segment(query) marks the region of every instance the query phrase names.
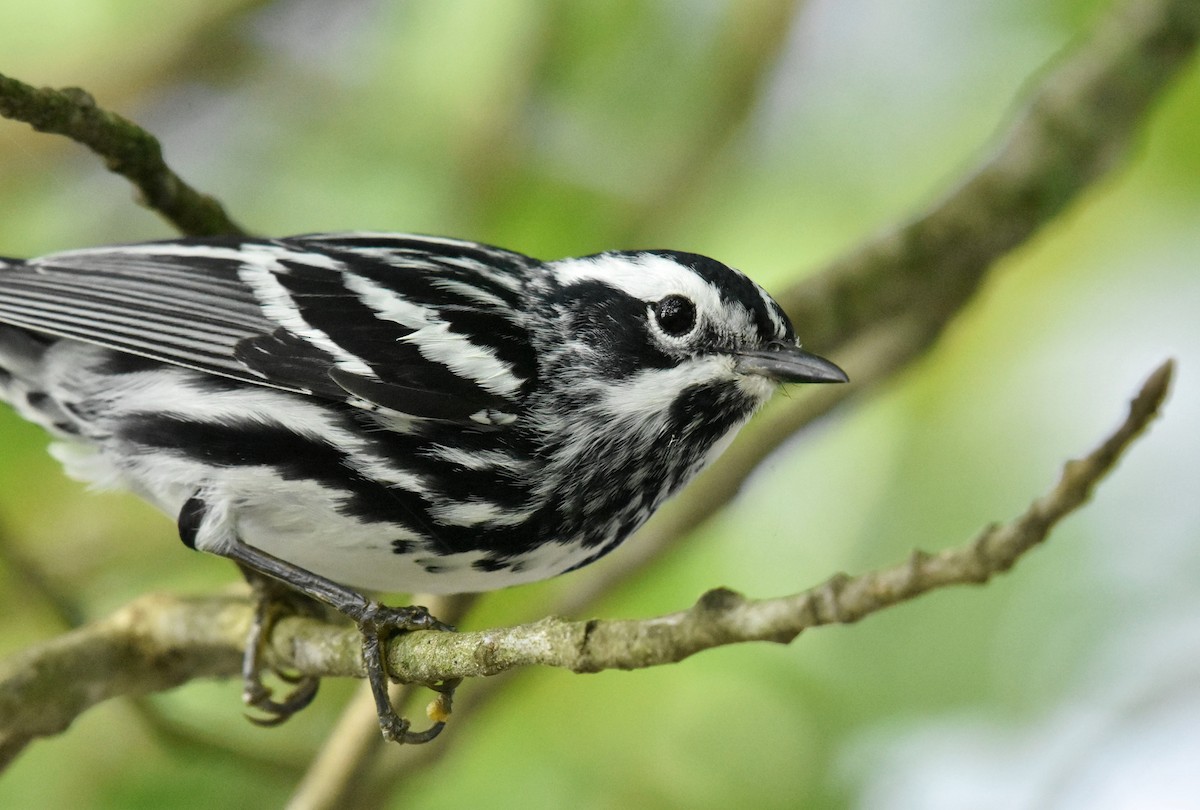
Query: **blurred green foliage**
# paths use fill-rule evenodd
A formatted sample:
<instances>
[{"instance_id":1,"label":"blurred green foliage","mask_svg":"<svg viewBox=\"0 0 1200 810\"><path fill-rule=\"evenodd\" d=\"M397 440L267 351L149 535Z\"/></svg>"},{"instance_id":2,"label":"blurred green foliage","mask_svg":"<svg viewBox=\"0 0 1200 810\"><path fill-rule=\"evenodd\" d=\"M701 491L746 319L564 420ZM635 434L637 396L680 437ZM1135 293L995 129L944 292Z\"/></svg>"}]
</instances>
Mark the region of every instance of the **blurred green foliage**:
<instances>
[{"instance_id":1,"label":"blurred green foliage","mask_svg":"<svg viewBox=\"0 0 1200 810\"><path fill-rule=\"evenodd\" d=\"M1087 751L1117 751L1150 721L1134 705L1197 706L1196 690L1162 686L1170 655L1200 649L1196 365L1200 360L1200 70L1192 69L1151 118L1134 162L1005 263L935 351L887 388L776 455L735 505L656 569L639 576L600 606L604 616L641 616L678 609L717 584L762 596L794 592L841 570L854 572L964 540L986 522L1010 516L1113 423L1142 376L1167 354L1181 360L1181 377L1166 417L1099 493L1098 500L1009 576L981 588L943 592L853 626L815 631L789 647L724 648L657 671L576 676L551 670L517 674L499 702L447 734L463 737L440 767L401 780L394 807L1010 807L1027 797L1114 796L1100 777L1076 786ZM563 0L470 0L340 3L233 0L7 0L0 8L0 71L34 84L77 85L160 136L172 166L249 228L269 235L344 228L420 231L482 239L546 258L612 248L672 246L718 256L777 288L937 196L982 152L1029 80L1104 7L1093 0L863 0L568 3ZM192 684L151 704L197 739L171 743L122 701L92 710L62 737L34 744L0 781L0 807L281 806L352 686L327 681L315 706L281 729L256 729L241 719L238 683ZM36 429L0 410L0 655L62 631L52 602L21 575L13 560L32 560L59 596L94 617L147 590L209 591L237 580L231 565L184 550L170 522L126 496L88 494L62 477ZM0 254L17 255L173 235L78 146L0 120ZM529 615L587 572L493 596L469 621L472 628ZM1159 763L1200 748L1196 727L1161 739ZM1113 718L1102 734L1069 722L1078 708ZM1066 750L1030 765L1012 740L1031 750Z\"/></svg>"}]
</instances>

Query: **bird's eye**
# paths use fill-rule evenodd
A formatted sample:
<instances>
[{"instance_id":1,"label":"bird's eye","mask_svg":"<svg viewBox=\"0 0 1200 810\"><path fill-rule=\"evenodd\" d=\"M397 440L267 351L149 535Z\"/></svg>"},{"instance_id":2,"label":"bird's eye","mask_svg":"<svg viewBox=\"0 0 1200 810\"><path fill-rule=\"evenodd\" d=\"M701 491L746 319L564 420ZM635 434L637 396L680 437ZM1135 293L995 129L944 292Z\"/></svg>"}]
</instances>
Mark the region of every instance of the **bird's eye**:
<instances>
[{"instance_id":1,"label":"bird's eye","mask_svg":"<svg viewBox=\"0 0 1200 810\"><path fill-rule=\"evenodd\" d=\"M689 299L681 295L668 295L653 305L653 311L655 319L664 332L675 337L681 337L689 333L696 323L696 309L694 303Z\"/></svg>"}]
</instances>

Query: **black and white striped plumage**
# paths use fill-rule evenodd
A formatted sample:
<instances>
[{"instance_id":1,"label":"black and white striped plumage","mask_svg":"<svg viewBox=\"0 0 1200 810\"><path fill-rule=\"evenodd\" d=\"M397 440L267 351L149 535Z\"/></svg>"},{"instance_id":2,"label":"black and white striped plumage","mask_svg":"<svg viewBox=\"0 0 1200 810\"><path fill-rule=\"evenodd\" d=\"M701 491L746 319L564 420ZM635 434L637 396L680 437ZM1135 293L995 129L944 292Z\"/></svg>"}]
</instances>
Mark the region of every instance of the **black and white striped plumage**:
<instances>
[{"instance_id":1,"label":"black and white striped plumage","mask_svg":"<svg viewBox=\"0 0 1200 810\"><path fill-rule=\"evenodd\" d=\"M714 456L782 381L832 382L846 379L834 365L799 350L788 318L765 292L741 273L700 255L667 251L614 253L543 263L519 254L471 242L396 234L346 233L275 239L194 239L65 252L27 261L0 261L0 396L60 438L54 450L72 475L97 484L131 489L179 520L185 540L324 598L363 624L369 611L343 587L391 591L456 592L488 590L541 579L590 563L613 549Z\"/></svg>"},{"instance_id":2,"label":"black and white striped plumage","mask_svg":"<svg viewBox=\"0 0 1200 810\"><path fill-rule=\"evenodd\" d=\"M745 372L740 352L795 351L793 328L775 302L746 276L708 258L677 252L612 253L548 263L468 241L353 232L272 240L240 239L186 240L67 252L3 266L0 278L0 356L9 402L64 440L55 450L73 475L95 483L130 488L173 516L199 490L212 511L195 538L195 547L218 553L239 540L347 586L386 591L454 592L488 590L552 576L591 562L611 550L704 465L776 387L770 371ZM675 295L690 302L695 315L682 314L672 336L657 322L655 305Z\"/></svg>"}]
</instances>

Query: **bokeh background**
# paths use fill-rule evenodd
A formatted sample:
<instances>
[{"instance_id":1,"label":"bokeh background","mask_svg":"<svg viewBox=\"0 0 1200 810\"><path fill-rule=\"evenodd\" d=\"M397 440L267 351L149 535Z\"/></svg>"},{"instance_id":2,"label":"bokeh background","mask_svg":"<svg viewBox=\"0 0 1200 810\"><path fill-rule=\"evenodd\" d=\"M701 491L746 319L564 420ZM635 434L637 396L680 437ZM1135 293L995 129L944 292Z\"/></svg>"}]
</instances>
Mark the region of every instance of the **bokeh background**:
<instances>
[{"instance_id":1,"label":"bokeh background","mask_svg":"<svg viewBox=\"0 0 1200 810\"><path fill-rule=\"evenodd\" d=\"M945 590L852 626L816 630L791 645L724 648L654 671L579 676L553 670L510 674L505 696L447 734L461 737L437 768L405 776L390 801L394 807L626 807L1101 808L1200 807L1200 395L1200 67L1192 67L1146 121L1133 160L998 268L984 290L929 356L771 458L734 504L667 559L611 595L597 614L632 618L680 609L717 584L760 597L795 592L840 571L856 572L966 540L987 522L1012 516L1117 421L1140 380L1164 357L1177 357L1180 374L1164 418L1052 541L988 587ZM935 199L984 153L1031 80L1107 6L1097 0L698 0L691 2L196 0L6 0L0 6L0 71L37 85L79 85L160 136L174 169L221 200L248 229L273 235L344 228L423 231L486 240L548 259L612 248L673 247L719 256L776 290ZM355 685L328 680L314 706L281 729L254 728L241 717L238 682L196 682L140 706L116 700L87 713L64 736L34 744L0 781L0 807L269 807L284 803ZM126 496L89 494L60 474L40 431L0 412L0 655L60 634L63 612L100 617L146 591L213 592L237 581L232 565L184 550L168 520ZM78 145L0 120L0 254L14 256L174 235ZM590 573L492 595L466 623L473 628L529 616Z\"/></svg>"}]
</instances>

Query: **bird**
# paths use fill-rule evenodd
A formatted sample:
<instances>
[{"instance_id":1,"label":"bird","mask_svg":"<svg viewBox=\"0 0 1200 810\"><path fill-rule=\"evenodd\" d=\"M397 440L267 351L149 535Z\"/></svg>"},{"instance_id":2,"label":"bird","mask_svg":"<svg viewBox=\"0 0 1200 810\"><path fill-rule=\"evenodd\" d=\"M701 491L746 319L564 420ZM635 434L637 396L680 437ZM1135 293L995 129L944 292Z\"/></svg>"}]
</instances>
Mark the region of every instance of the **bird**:
<instances>
[{"instance_id":1,"label":"bird","mask_svg":"<svg viewBox=\"0 0 1200 810\"><path fill-rule=\"evenodd\" d=\"M264 725L282 721L313 699L317 680L307 679L282 701L274 699L258 677L271 588L281 585L332 607L358 624L383 737L400 742L428 742L445 722L417 732L389 703L382 644L395 632L448 628L420 606L391 607L368 595L380 592L456 593L490 591L578 570L611 552L714 458L782 383L846 383L845 371L803 348L780 304L745 274L708 256L673 250L622 250L547 261L479 242L413 234L351 231L283 237L195 237L65 251L28 259L0 259L0 398L53 435L51 450L70 476L99 487L130 490L176 520L186 546L234 560L263 591L245 652L246 702L268 713Z\"/></svg>"}]
</instances>

